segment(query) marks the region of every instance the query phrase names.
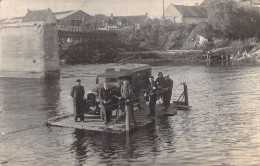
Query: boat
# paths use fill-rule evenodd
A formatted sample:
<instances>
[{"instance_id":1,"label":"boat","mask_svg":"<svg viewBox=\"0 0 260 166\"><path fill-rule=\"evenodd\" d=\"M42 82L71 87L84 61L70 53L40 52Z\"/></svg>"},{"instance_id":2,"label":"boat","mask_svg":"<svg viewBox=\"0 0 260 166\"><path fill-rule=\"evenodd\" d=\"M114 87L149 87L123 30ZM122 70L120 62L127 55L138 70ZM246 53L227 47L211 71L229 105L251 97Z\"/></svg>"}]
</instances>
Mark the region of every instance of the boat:
<instances>
[{"instance_id":1,"label":"boat","mask_svg":"<svg viewBox=\"0 0 260 166\"><path fill-rule=\"evenodd\" d=\"M149 111L149 107L147 102L143 94L146 90L146 88L149 84L149 78L152 73L152 69L150 65L144 64L124 64L111 68L107 68L103 73L96 75L96 87L91 92L86 95L84 111L85 121L83 121L87 123L78 123L74 121L72 114L61 117L53 118L48 121L48 124L53 126L68 127L99 131L117 132L128 131L151 123L159 117L164 116L173 116L177 114L177 109L187 109L191 108L188 104L188 96L187 87L186 83L183 82L184 90L178 101L171 101L170 107L168 111L164 111L163 107L160 103L156 105L156 117L148 117ZM120 110L120 104L118 99L116 96L120 87L121 89L122 81L126 79L130 81L129 82L133 88L133 92L136 98L133 100L134 106L134 116L138 126L131 126L130 120L128 115L129 111L124 111ZM113 110L112 123L106 126L99 116L100 112L100 105L99 92L105 81L108 82L108 86L112 89L112 91L115 95L112 100Z\"/></svg>"}]
</instances>

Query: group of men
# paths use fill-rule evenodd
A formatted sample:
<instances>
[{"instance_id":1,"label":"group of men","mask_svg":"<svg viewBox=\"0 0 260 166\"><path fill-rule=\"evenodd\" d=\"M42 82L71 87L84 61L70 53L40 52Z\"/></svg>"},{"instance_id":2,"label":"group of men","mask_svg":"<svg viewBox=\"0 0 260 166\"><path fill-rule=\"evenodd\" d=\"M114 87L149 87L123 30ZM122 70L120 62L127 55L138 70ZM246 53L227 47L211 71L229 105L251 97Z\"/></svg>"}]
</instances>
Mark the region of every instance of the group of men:
<instances>
[{"instance_id":1,"label":"group of men","mask_svg":"<svg viewBox=\"0 0 260 166\"><path fill-rule=\"evenodd\" d=\"M133 91L132 87L129 82L129 80L124 80L123 79L122 84L119 90L119 93L112 92L112 89L108 87L108 83L106 81L102 84L105 85L100 89L99 94L100 99L101 103L101 113L100 111L101 118L105 123L106 124L110 123L111 121L112 112L114 107L120 107L122 111L126 111L125 110L126 105L129 109L127 110L130 111L130 115L135 126L136 124L133 112L133 101L135 97ZM112 100L114 97L118 99L118 103L112 102Z\"/></svg>"},{"instance_id":2,"label":"group of men","mask_svg":"<svg viewBox=\"0 0 260 166\"><path fill-rule=\"evenodd\" d=\"M158 73L158 77L155 82L154 79L153 75L149 77L149 85L146 91L145 95L149 101L149 105L150 115L148 116L155 116L155 108L157 100L162 101L163 101L164 109L163 111L168 111L170 105L171 95L172 95L173 81L168 75L164 77L163 76L162 72L160 72Z\"/></svg>"},{"instance_id":3,"label":"group of men","mask_svg":"<svg viewBox=\"0 0 260 166\"><path fill-rule=\"evenodd\" d=\"M114 107L113 106L114 103L112 101L114 97L118 98L120 103L124 103L121 109L124 111L125 106L128 106L134 124L136 124L133 113L133 102L135 98L132 87L128 80L124 80L120 88L119 96L116 96L112 90L108 85L108 83L106 80L103 84L103 87L99 91L99 96L101 104L100 103L101 110L100 115L102 120L107 124L111 122L112 112ZM163 75L160 71L158 74L158 77L155 82L153 76L149 76L149 85L144 95L149 102L149 108L150 112L149 116L155 116L155 108L157 100L162 101L164 106L164 111L167 111L169 109L172 92L173 85L173 81L169 77L169 75L163 77ZM76 80L77 85L73 86L71 92L71 97L73 98L73 102L74 114L75 122L78 122L78 117L82 123L84 120L84 113L82 110L83 100L85 93L84 88L81 84L81 79Z\"/></svg>"},{"instance_id":4,"label":"group of men","mask_svg":"<svg viewBox=\"0 0 260 166\"><path fill-rule=\"evenodd\" d=\"M119 93L115 94L115 93L109 86L107 81L104 82L103 85L99 91L100 105L101 109L100 114L102 120L107 124L111 122L112 113L114 106L113 98L115 97L118 98L120 103L125 103L120 105L123 111L126 105L128 106L130 111L133 110L133 101L130 99L134 99L133 89L132 88L128 80L124 80ZM77 123L80 118L80 122L84 122L84 118L83 103L85 93L84 88L81 84L81 80L77 79L76 81L77 85L73 86L71 92L71 96L73 99L74 119ZM130 112L133 120L134 124L136 124L134 117L133 112ZM116 105L117 106L118 102Z\"/></svg>"}]
</instances>

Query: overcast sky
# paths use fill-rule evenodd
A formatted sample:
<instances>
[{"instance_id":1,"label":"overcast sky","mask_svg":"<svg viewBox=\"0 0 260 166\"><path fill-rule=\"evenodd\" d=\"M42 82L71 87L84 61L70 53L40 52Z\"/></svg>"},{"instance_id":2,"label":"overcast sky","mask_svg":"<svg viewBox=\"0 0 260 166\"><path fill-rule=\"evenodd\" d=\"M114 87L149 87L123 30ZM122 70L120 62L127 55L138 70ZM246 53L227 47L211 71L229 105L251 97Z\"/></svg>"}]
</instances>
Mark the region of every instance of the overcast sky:
<instances>
[{"instance_id":1,"label":"overcast sky","mask_svg":"<svg viewBox=\"0 0 260 166\"><path fill-rule=\"evenodd\" d=\"M150 17L158 17L162 16L162 0L4 0L0 1L0 18L7 18L21 16L25 16L28 7L31 10L45 9L49 7L53 12L77 9L80 9L91 15L97 14L101 14L110 15L112 12L115 16L118 15L138 15L148 13ZM200 3L204 0L165 0L165 8L172 2L175 4L188 5L193 5L196 3Z\"/></svg>"}]
</instances>

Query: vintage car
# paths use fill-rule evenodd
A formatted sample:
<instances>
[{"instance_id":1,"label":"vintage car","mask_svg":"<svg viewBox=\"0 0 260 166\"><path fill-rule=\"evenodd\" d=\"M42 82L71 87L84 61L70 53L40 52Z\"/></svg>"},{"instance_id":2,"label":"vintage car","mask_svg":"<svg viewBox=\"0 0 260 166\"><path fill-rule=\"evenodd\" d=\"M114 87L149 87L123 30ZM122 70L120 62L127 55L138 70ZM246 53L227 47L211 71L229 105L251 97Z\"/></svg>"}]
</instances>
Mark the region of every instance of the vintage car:
<instances>
[{"instance_id":1,"label":"vintage car","mask_svg":"<svg viewBox=\"0 0 260 166\"><path fill-rule=\"evenodd\" d=\"M108 68L102 73L98 75L97 74L96 82L97 86L93 91L92 93L88 93L87 96L87 102L90 107L87 108L90 110L86 110L86 112L90 112L98 114L98 113L100 109L98 105L99 105L99 92L105 81L109 82L108 83L108 85L112 90L114 96L120 96L120 90L122 83L123 80L127 79L131 85L136 99L135 102L138 103L138 99L143 93L149 83L149 76L151 76L151 66L146 64L124 64L126 65L122 65L116 66L112 68ZM118 104L118 98L114 97L112 102L115 103L112 105L114 105L113 109L117 109L118 107L117 102Z\"/></svg>"}]
</instances>

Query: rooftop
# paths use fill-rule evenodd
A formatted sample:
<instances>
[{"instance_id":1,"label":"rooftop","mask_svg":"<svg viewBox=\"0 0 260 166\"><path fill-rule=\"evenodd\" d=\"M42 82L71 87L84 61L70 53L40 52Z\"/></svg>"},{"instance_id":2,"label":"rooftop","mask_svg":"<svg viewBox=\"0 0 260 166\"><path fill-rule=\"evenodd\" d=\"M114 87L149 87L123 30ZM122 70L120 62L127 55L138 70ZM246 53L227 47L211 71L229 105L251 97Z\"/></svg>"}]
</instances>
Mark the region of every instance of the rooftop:
<instances>
[{"instance_id":1,"label":"rooftop","mask_svg":"<svg viewBox=\"0 0 260 166\"><path fill-rule=\"evenodd\" d=\"M46 9L44 10L40 10L28 11L28 12L25 17L22 18L22 22L24 23L25 22L36 22L45 21L45 19L51 10L50 9Z\"/></svg>"},{"instance_id":2,"label":"rooftop","mask_svg":"<svg viewBox=\"0 0 260 166\"><path fill-rule=\"evenodd\" d=\"M54 14L58 21L59 20L63 19L67 17L68 17L68 16L73 14L81 10L69 10L69 11L55 12Z\"/></svg>"},{"instance_id":3,"label":"rooftop","mask_svg":"<svg viewBox=\"0 0 260 166\"><path fill-rule=\"evenodd\" d=\"M202 7L198 6L188 6L178 5L174 5L174 6L179 12L183 14L184 17L198 17L207 18L207 14L205 10Z\"/></svg>"},{"instance_id":4,"label":"rooftop","mask_svg":"<svg viewBox=\"0 0 260 166\"><path fill-rule=\"evenodd\" d=\"M132 24L141 24L145 23L145 22L148 18L148 16L146 15L135 15L133 16L113 16L113 22L111 23L115 24L119 21L127 21L127 23ZM111 21L112 21L110 16L106 21L109 25Z\"/></svg>"},{"instance_id":5,"label":"rooftop","mask_svg":"<svg viewBox=\"0 0 260 166\"><path fill-rule=\"evenodd\" d=\"M80 12L80 11L84 13L90 17L93 17L89 15L81 10L71 10L67 11L55 12L54 14L57 20L60 20L65 18L75 13Z\"/></svg>"}]
</instances>

